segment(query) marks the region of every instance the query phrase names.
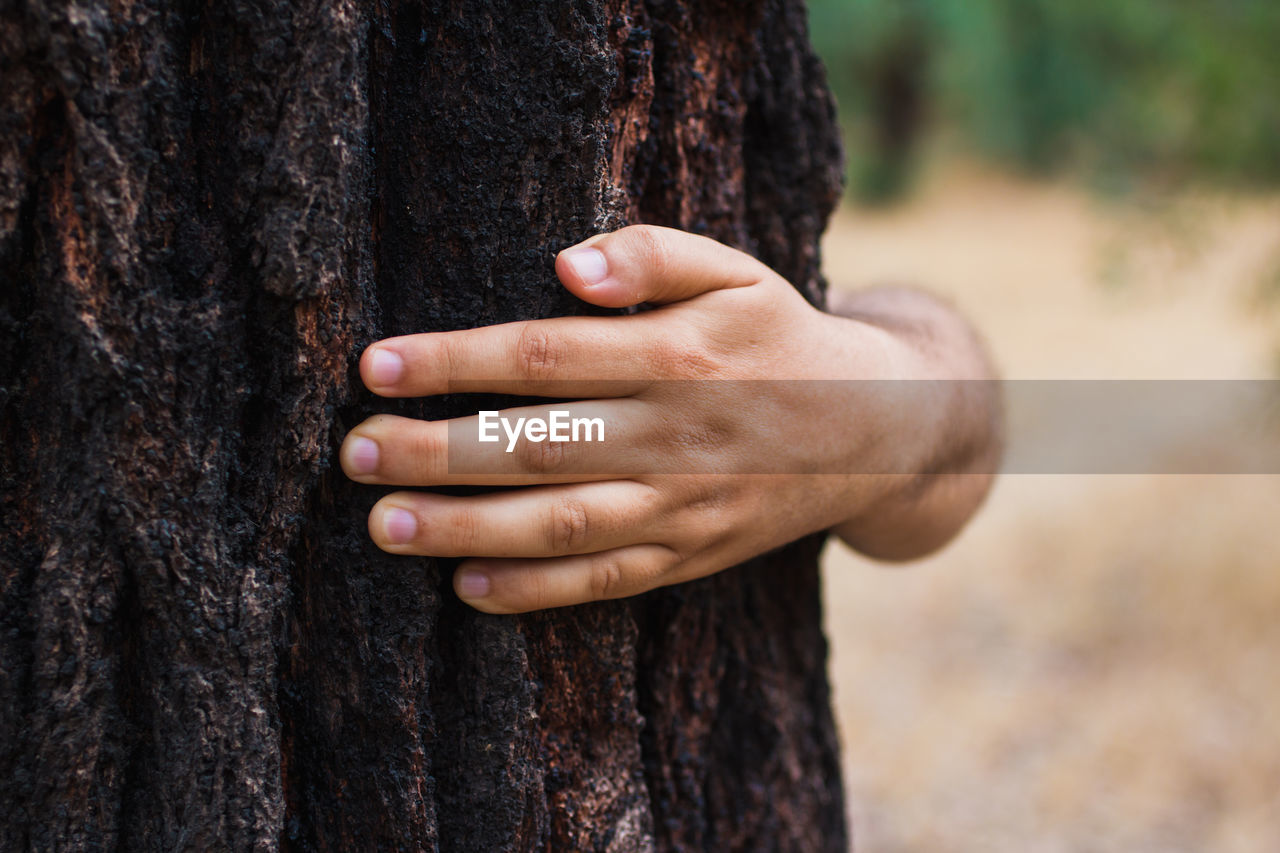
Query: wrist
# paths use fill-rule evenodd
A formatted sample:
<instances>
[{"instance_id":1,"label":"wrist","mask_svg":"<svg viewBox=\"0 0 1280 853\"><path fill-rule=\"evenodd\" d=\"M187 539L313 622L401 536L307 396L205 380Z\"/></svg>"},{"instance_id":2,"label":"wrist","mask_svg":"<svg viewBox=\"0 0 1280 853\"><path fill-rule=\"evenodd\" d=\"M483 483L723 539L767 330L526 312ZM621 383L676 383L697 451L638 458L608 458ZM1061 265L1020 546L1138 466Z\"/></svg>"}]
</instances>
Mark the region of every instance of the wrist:
<instances>
[{"instance_id":1,"label":"wrist","mask_svg":"<svg viewBox=\"0 0 1280 853\"><path fill-rule=\"evenodd\" d=\"M845 297L837 321L877 329L879 377L889 381L871 384L881 401L861 408L879 412L879 432L886 437L879 464L851 477L851 492L860 497L845 504L852 512L832 530L857 551L877 558L895 560L912 559L936 550L956 535L981 504L994 479L1002 443L1001 406L994 372L981 343L966 322L948 307L926 295L911 291L877 291Z\"/></svg>"}]
</instances>

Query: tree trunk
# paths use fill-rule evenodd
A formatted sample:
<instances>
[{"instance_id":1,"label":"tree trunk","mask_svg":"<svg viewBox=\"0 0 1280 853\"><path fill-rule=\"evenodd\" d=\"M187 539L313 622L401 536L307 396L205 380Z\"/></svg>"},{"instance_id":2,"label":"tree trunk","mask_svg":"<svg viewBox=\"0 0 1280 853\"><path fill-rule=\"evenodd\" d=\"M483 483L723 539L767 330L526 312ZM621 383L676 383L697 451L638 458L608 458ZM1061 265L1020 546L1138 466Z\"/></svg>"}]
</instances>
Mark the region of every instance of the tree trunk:
<instances>
[{"instance_id":1,"label":"tree trunk","mask_svg":"<svg viewBox=\"0 0 1280 853\"><path fill-rule=\"evenodd\" d=\"M334 463L342 435L375 410L436 418L461 413L470 400L385 401L363 391L355 367L362 348L380 337L582 312L553 275L554 253L594 232L640 221L696 230L751 252L820 300L817 239L838 193L839 157L833 111L798 0L567 0L551 3L312 0L5 0L0 3L0 596L0 833L7 850L466 850L845 849L836 744L829 709L816 560L822 537L812 537L712 578L636 598L519 617L483 616L451 595L452 561L388 556L369 543L364 518L382 490L350 483Z\"/></svg>"}]
</instances>

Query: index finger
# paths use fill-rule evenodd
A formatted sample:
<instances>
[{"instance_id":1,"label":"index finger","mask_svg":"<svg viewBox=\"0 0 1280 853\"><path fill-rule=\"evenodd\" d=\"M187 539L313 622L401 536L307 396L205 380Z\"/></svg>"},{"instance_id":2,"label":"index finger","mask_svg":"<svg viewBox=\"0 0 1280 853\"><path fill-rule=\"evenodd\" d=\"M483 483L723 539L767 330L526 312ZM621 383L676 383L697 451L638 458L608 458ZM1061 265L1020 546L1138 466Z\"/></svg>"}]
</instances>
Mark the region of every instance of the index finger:
<instances>
[{"instance_id":1,"label":"index finger","mask_svg":"<svg viewBox=\"0 0 1280 853\"><path fill-rule=\"evenodd\" d=\"M448 332L418 334L385 339L370 346L361 357L360 372L365 385L375 393L389 398L477 392L512 393L535 396L611 397L635 395L652 381L654 334L643 316L601 317L571 317L519 322Z\"/></svg>"}]
</instances>

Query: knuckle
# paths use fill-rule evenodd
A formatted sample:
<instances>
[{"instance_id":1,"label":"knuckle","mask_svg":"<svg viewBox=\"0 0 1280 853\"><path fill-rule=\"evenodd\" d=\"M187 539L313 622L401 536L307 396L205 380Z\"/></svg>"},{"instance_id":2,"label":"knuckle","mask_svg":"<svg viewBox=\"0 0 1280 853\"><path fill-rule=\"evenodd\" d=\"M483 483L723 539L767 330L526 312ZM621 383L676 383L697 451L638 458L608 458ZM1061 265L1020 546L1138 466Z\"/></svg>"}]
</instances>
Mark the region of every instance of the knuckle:
<instances>
[{"instance_id":1,"label":"knuckle","mask_svg":"<svg viewBox=\"0 0 1280 853\"><path fill-rule=\"evenodd\" d=\"M672 504L669 494L662 489L651 485L638 494L633 505L633 514L629 516L624 516L620 519L624 524L628 521L638 523L662 516L672 508Z\"/></svg>"},{"instance_id":2,"label":"knuckle","mask_svg":"<svg viewBox=\"0 0 1280 853\"><path fill-rule=\"evenodd\" d=\"M735 288L727 293L732 299L737 310L744 315L753 317L759 320L772 321L778 318L784 308L789 308L799 295L788 283L771 273L752 286Z\"/></svg>"},{"instance_id":3,"label":"knuckle","mask_svg":"<svg viewBox=\"0 0 1280 853\"><path fill-rule=\"evenodd\" d=\"M441 556L454 556L473 555L478 553L476 547L479 542L479 519L475 513L466 509L458 509L453 515L447 528L444 532L446 539L437 546L444 552ZM430 530L432 526L428 525L426 529Z\"/></svg>"},{"instance_id":4,"label":"knuckle","mask_svg":"<svg viewBox=\"0 0 1280 853\"><path fill-rule=\"evenodd\" d=\"M674 547L667 545L663 547L661 557L655 554L651 558L639 561L631 569L631 582L633 591L647 591L667 584L671 582L673 574L681 559Z\"/></svg>"},{"instance_id":5,"label":"knuckle","mask_svg":"<svg viewBox=\"0 0 1280 853\"><path fill-rule=\"evenodd\" d=\"M731 430L725 418L710 416L709 417L682 424L672 434L672 443L687 453L697 456L705 454L717 453L730 444Z\"/></svg>"},{"instance_id":6,"label":"knuckle","mask_svg":"<svg viewBox=\"0 0 1280 853\"><path fill-rule=\"evenodd\" d=\"M660 279L666 272L669 260L668 241L662 231L654 226L644 225L636 225L629 228L629 248L641 265L648 270L649 275Z\"/></svg>"},{"instance_id":7,"label":"knuckle","mask_svg":"<svg viewBox=\"0 0 1280 853\"><path fill-rule=\"evenodd\" d=\"M525 438L518 447L519 462L525 473L539 474L557 472L566 466L568 442L552 441L548 439L537 442Z\"/></svg>"},{"instance_id":8,"label":"knuckle","mask_svg":"<svg viewBox=\"0 0 1280 853\"><path fill-rule=\"evenodd\" d=\"M691 514L697 517L711 529L722 529L729 525L726 517L730 514L734 500L729 488L721 483L704 486L688 499L687 507Z\"/></svg>"},{"instance_id":9,"label":"knuckle","mask_svg":"<svg viewBox=\"0 0 1280 853\"><path fill-rule=\"evenodd\" d=\"M718 361L707 344L695 335L673 335L654 340L650 345L649 357L661 375L677 378L705 378L716 374L720 368Z\"/></svg>"},{"instance_id":10,"label":"knuckle","mask_svg":"<svg viewBox=\"0 0 1280 853\"><path fill-rule=\"evenodd\" d=\"M521 330L516 347L517 370L522 378L538 381L552 378L563 359L563 343L547 329L535 323L529 323Z\"/></svg>"},{"instance_id":11,"label":"knuckle","mask_svg":"<svg viewBox=\"0 0 1280 853\"><path fill-rule=\"evenodd\" d=\"M447 438L433 428L419 428L410 442L410 451L413 455L413 465L419 480L428 481L433 479L447 466Z\"/></svg>"},{"instance_id":12,"label":"knuckle","mask_svg":"<svg viewBox=\"0 0 1280 853\"><path fill-rule=\"evenodd\" d=\"M590 593L593 599L600 600L622 597L623 575L622 568L617 559L613 557L599 558L592 562L589 575Z\"/></svg>"},{"instance_id":13,"label":"knuckle","mask_svg":"<svg viewBox=\"0 0 1280 853\"><path fill-rule=\"evenodd\" d=\"M584 506L576 501L566 500L554 504L552 508L549 531L549 543L553 553L572 553L586 543L589 520Z\"/></svg>"},{"instance_id":14,"label":"knuckle","mask_svg":"<svg viewBox=\"0 0 1280 853\"><path fill-rule=\"evenodd\" d=\"M553 595L553 591L546 573L531 568L522 576L525 584L526 607L531 610L543 610L558 604Z\"/></svg>"},{"instance_id":15,"label":"knuckle","mask_svg":"<svg viewBox=\"0 0 1280 853\"><path fill-rule=\"evenodd\" d=\"M443 368L443 374L450 382L465 378L460 375L460 360L456 343L457 338L450 334L443 334L430 339L435 346L435 350L430 356L432 362L439 365Z\"/></svg>"}]
</instances>

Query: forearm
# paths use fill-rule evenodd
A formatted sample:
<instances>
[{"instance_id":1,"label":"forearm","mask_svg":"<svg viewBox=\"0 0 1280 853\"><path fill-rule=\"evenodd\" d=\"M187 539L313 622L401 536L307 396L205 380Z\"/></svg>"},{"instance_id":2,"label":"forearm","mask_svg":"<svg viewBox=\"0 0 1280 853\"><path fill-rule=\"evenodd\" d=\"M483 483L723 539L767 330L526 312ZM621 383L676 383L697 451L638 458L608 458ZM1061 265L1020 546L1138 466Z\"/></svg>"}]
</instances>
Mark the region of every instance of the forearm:
<instances>
[{"instance_id":1,"label":"forearm","mask_svg":"<svg viewBox=\"0 0 1280 853\"><path fill-rule=\"evenodd\" d=\"M902 405L915 405L919 410L906 413L908 421L927 425L913 451L910 471L863 475L860 492L876 495L833 531L857 551L879 559L906 560L921 557L941 547L958 533L980 505L991 487L1002 450L1003 424L1001 404L992 364L975 332L957 312L932 296L908 289L878 289L849 294L834 293L830 313L853 322L873 326L886 333L897 374L907 379L929 380L922 393L901 394Z\"/></svg>"}]
</instances>

